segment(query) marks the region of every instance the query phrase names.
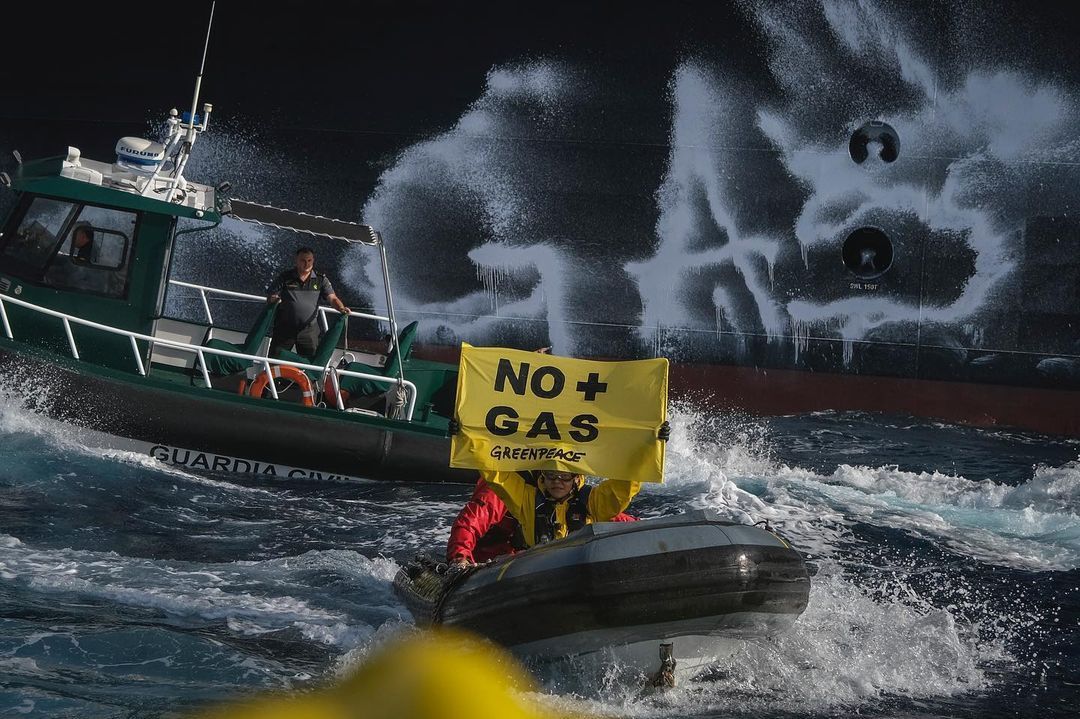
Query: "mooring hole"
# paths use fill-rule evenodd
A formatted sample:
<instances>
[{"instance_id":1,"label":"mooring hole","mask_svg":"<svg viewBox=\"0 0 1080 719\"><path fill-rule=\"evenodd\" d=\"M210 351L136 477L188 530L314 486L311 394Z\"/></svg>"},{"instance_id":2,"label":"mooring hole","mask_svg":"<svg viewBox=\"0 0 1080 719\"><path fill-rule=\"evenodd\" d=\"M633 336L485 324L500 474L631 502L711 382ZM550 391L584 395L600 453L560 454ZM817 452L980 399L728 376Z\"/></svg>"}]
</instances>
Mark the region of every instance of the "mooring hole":
<instances>
[{"instance_id":1,"label":"mooring hole","mask_svg":"<svg viewBox=\"0 0 1080 719\"><path fill-rule=\"evenodd\" d=\"M900 149L900 139L894 128L884 122L874 120L865 123L852 134L849 143L849 153L853 161L859 164L864 162L873 154L885 163L892 163L898 158Z\"/></svg>"},{"instance_id":2,"label":"mooring hole","mask_svg":"<svg viewBox=\"0 0 1080 719\"><path fill-rule=\"evenodd\" d=\"M863 280L870 280L881 276L891 267L894 255L892 241L882 229L875 227L860 227L849 234L843 243L842 256L844 264L851 273Z\"/></svg>"}]
</instances>

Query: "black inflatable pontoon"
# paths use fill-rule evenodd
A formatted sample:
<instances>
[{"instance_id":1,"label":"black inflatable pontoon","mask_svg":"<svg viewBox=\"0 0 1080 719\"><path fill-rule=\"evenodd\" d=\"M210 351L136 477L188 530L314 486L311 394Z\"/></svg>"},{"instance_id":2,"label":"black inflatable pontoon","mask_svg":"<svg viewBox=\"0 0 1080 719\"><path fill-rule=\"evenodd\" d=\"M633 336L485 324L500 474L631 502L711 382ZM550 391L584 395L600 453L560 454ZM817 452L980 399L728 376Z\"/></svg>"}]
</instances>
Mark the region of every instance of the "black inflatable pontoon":
<instances>
[{"instance_id":1,"label":"black inflatable pontoon","mask_svg":"<svg viewBox=\"0 0 1080 719\"><path fill-rule=\"evenodd\" d=\"M680 637L721 637L739 639L776 634L789 628L807 605L810 580L801 555L774 533L758 527L722 521L713 510L700 510L680 515L629 523L594 523L566 538L476 567L455 571L434 560L418 557L398 572L393 586L420 624L450 624L481 634L524 655L547 657L594 652L615 646L670 640Z\"/></svg>"}]
</instances>

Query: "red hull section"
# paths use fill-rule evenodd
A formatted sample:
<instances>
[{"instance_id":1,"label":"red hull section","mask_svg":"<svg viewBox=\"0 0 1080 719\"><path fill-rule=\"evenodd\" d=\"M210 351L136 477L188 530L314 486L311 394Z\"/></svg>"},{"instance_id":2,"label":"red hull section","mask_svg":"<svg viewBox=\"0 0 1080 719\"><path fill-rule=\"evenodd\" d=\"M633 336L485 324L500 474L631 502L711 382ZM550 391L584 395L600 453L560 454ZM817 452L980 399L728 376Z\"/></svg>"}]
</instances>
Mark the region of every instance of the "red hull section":
<instances>
[{"instance_id":1,"label":"red hull section","mask_svg":"<svg viewBox=\"0 0 1080 719\"><path fill-rule=\"evenodd\" d=\"M692 397L718 408L736 408L763 415L791 414L827 410L853 410L905 414L979 426L1015 427L1050 434L1080 436L1080 392L1075 391L942 381L832 374L713 365L673 365L670 376L672 397Z\"/></svg>"},{"instance_id":2,"label":"red hull section","mask_svg":"<svg viewBox=\"0 0 1080 719\"><path fill-rule=\"evenodd\" d=\"M670 397L687 398L718 409L737 409L764 416L794 414L826 410L881 412L939 419L943 421L987 427L1008 427L1058 435L1080 436L1080 391L1048 389L987 384L856 375L718 365L672 363L670 373ZM459 358L458 348L429 345L415 349L417 356L454 364Z\"/></svg>"}]
</instances>

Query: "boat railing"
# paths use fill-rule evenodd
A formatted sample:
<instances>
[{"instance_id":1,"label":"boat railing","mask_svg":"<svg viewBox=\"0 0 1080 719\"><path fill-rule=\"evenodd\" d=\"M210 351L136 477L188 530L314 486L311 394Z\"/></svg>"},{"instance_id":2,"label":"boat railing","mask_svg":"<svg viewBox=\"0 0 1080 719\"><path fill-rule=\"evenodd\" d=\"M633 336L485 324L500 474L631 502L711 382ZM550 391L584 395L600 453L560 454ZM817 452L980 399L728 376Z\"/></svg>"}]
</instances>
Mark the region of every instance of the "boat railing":
<instances>
[{"instance_id":1,"label":"boat railing","mask_svg":"<svg viewBox=\"0 0 1080 719\"><path fill-rule=\"evenodd\" d=\"M288 366L320 373L320 380L324 384L328 376L331 381L338 410L345 410L338 383L338 376L352 377L390 386L396 385L404 389L406 395L405 414L406 421L412 421L417 392L416 385L400 377L391 377L326 366L321 366L225 350L155 337L102 324L36 305L21 299L0 295L0 316L5 334L9 340L15 340L6 309L6 302L61 320L72 356L77 360L81 360L71 325L76 324L129 339L137 372L144 377L148 374L138 347L137 341L147 342L150 347L159 345L194 354L207 389L213 389L205 358L206 353L249 361L255 366L260 364L268 379L268 385L272 396L276 401L278 397L271 366Z\"/></svg>"},{"instance_id":2,"label":"boat railing","mask_svg":"<svg viewBox=\"0 0 1080 719\"><path fill-rule=\"evenodd\" d=\"M209 297L215 295L262 303L266 301L266 296L257 295L205 286L183 281L170 279L168 284L194 290L198 293L208 324L212 327L214 322L209 300ZM377 321L390 322L390 318L387 316L368 313L350 308L350 317L369 319ZM323 331L328 329L327 313L340 314L335 308L321 305L318 307L320 324Z\"/></svg>"}]
</instances>

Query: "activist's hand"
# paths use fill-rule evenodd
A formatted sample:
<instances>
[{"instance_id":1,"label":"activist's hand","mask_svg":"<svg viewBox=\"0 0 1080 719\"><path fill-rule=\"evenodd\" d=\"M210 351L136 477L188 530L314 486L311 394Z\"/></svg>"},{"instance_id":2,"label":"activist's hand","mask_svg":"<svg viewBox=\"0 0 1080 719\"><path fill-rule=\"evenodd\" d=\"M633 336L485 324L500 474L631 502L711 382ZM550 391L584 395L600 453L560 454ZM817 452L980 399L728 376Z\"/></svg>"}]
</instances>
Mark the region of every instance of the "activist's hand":
<instances>
[{"instance_id":1,"label":"activist's hand","mask_svg":"<svg viewBox=\"0 0 1080 719\"><path fill-rule=\"evenodd\" d=\"M474 565L475 563L468 560L467 558L458 556L454 558L450 563L450 567L453 568L458 569Z\"/></svg>"},{"instance_id":2,"label":"activist's hand","mask_svg":"<svg viewBox=\"0 0 1080 719\"><path fill-rule=\"evenodd\" d=\"M460 424L455 418L451 418L447 430L449 435L457 435L460 431Z\"/></svg>"},{"instance_id":3,"label":"activist's hand","mask_svg":"<svg viewBox=\"0 0 1080 719\"><path fill-rule=\"evenodd\" d=\"M658 440L666 442L670 438L671 430L670 425L668 421L664 421L660 427L658 431Z\"/></svg>"},{"instance_id":4,"label":"activist's hand","mask_svg":"<svg viewBox=\"0 0 1080 719\"><path fill-rule=\"evenodd\" d=\"M544 346L546 347L542 347L535 350L536 353L549 354L550 354L551 346Z\"/></svg>"}]
</instances>

